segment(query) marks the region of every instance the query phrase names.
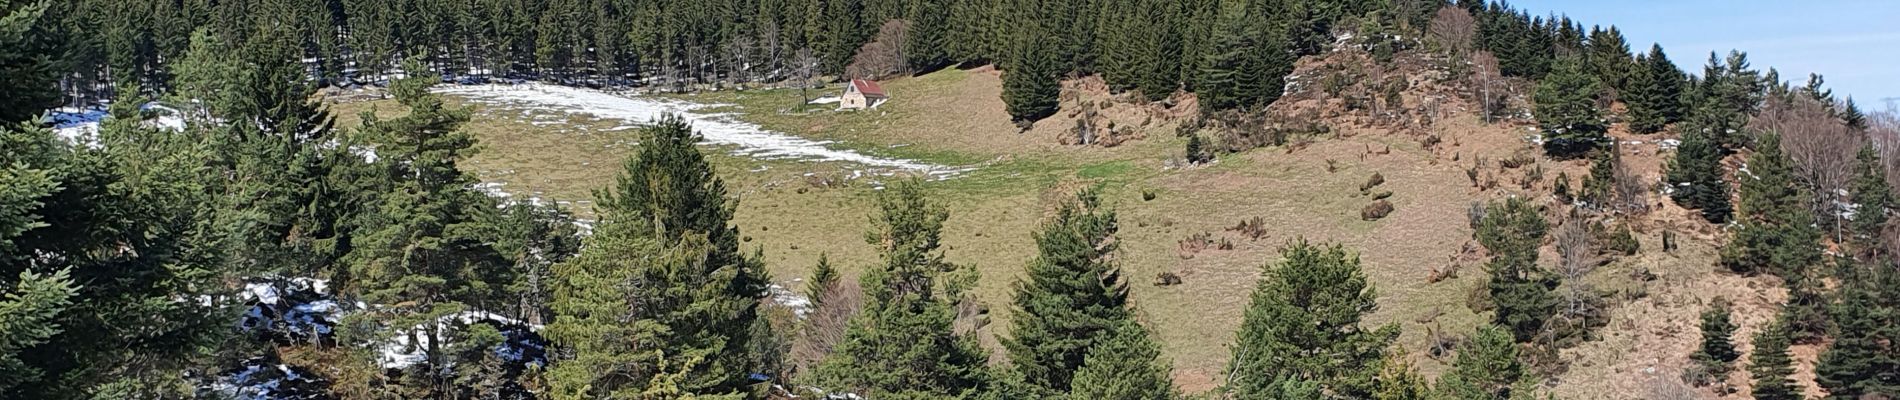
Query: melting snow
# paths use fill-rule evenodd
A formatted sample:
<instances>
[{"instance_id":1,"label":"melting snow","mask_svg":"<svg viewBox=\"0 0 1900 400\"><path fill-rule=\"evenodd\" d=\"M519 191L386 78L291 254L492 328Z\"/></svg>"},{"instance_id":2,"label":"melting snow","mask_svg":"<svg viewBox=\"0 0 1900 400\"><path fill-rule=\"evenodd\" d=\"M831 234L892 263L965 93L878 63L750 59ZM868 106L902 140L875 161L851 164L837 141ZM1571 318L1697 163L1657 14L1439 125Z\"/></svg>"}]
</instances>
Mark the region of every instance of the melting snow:
<instances>
[{"instance_id":1,"label":"melting snow","mask_svg":"<svg viewBox=\"0 0 1900 400\"><path fill-rule=\"evenodd\" d=\"M479 103L528 107L537 110L549 109L563 112L589 114L602 119L615 119L634 124L646 123L668 114L678 114L702 134L706 144L737 146L733 154L762 158L783 158L822 161L843 161L878 167L917 172L936 178L952 176L970 169L946 167L910 160L873 156L850 150L830 148L827 141L816 141L766 130L757 125L736 120L729 114L695 114L689 112L713 106L663 99L624 97L596 90L543 84L492 85L440 86L436 90L441 93L459 96Z\"/></svg>"}]
</instances>

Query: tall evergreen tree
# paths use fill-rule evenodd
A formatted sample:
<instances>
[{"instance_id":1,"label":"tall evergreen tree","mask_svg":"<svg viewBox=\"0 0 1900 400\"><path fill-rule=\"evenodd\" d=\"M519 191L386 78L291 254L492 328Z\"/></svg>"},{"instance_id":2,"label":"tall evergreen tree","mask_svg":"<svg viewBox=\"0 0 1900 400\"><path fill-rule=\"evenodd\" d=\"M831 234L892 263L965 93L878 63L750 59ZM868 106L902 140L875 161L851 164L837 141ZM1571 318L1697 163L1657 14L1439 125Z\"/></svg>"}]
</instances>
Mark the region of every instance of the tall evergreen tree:
<instances>
[{"instance_id":1,"label":"tall evergreen tree","mask_svg":"<svg viewBox=\"0 0 1900 400\"><path fill-rule=\"evenodd\" d=\"M1536 116L1544 135L1543 145L1546 152L1554 156L1573 156L1605 144L1607 127L1597 106L1597 96L1602 90L1595 77L1585 73L1579 61L1572 56L1557 60L1550 73L1540 80L1534 97Z\"/></svg>"},{"instance_id":2,"label":"tall evergreen tree","mask_svg":"<svg viewBox=\"0 0 1900 400\"><path fill-rule=\"evenodd\" d=\"M1759 107L1765 85L1760 73L1750 68L1746 53L1732 50L1726 58L1719 58L1712 52L1702 78L1695 90L1694 109L1689 112L1690 129L1701 132L1725 149L1738 149L1747 145L1749 137L1743 133L1749 116Z\"/></svg>"},{"instance_id":3,"label":"tall evergreen tree","mask_svg":"<svg viewBox=\"0 0 1900 400\"><path fill-rule=\"evenodd\" d=\"M1242 399L1278 398L1276 387L1287 381L1313 383L1339 396L1364 397L1373 394L1386 347L1397 337L1397 325L1388 325L1369 331L1360 326L1363 316L1377 309L1376 293L1367 282L1358 258L1350 255L1339 245L1313 245L1302 240L1290 243L1282 249L1283 261L1264 269L1233 346L1234 357L1228 367L1232 379L1228 392Z\"/></svg>"},{"instance_id":4,"label":"tall evergreen tree","mask_svg":"<svg viewBox=\"0 0 1900 400\"><path fill-rule=\"evenodd\" d=\"M1672 188L1670 196L1678 204L1686 208L1698 210L1704 219L1712 223L1722 223L1728 221L1733 211L1729 199L1729 186L1724 177L1722 161L1724 153L1719 144L1709 133L1699 130L1691 130L1684 134L1675 154L1665 166L1665 180Z\"/></svg>"},{"instance_id":5,"label":"tall evergreen tree","mask_svg":"<svg viewBox=\"0 0 1900 400\"><path fill-rule=\"evenodd\" d=\"M1684 112L1683 100L1686 81L1685 75L1667 56L1660 45L1653 45L1648 53L1638 58L1639 66L1631 73L1631 81L1623 96L1628 109L1631 130L1640 133L1652 133L1660 131L1669 124L1682 120Z\"/></svg>"},{"instance_id":6,"label":"tall evergreen tree","mask_svg":"<svg viewBox=\"0 0 1900 400\"><path fill-rule=\"evenodd\" d=\"M608 190L597 192L603 219L579 257L556 267L555 323L549 326L549 339L575 349L572 361L558 364L552 375L556 398L585 398L630 395L662 389L703 396L745 393L746 374L754 371L748 340L766 278L758 261L738 253L735 228L729 224L733 203L725 194L723 184L698 148L699 135L679 117L667 116L642 130L641 151L626 162L622 173ZM614 365L642 365L629 372L613 372ZM628 314L637 319L631 325L623 319Z\"/></svg>"},{"instance_id":7,"label":"tall evergreen tree","mask_svg":"<svg viewBox=\"0 0 1900 400\"><path fill-rule=\"evenodd\" d=\"M1859 398L1900 397L1900 348L1893 343L1900 343L1900 272L1891 263L1881 262L1865 266L1849 268L1850 274L1843 280L1838 303L1834 306L1832 316L1838 329L1833 341L1821 355L1815 367L1817 383L1828 391L1830 397Z\"/></svg>"},{"instance_id":8,"label":"tall evergreen tree","mask_svg":"<svg viewBox=\"0 0 1900 400\"><path fill-rule=\"evenodd\" d=\"M1553 292L1558 282L1554 274L1537 267L1538 249L1547 231L1547 224L1537 208L1526 200L1514 197L1502 203L1494 203L1489 206L1477 230L1478 241L1489 250L1493 257L1486 267L1490 274L1488 291L1496 309L1493 321L1498 325L1509 329L1518 342L1528 342L1543 328L1543 324L1556 310L1558 299Z\"/></svg>"},{"instance_id":9,"label":"tall evergreen tree","mask_svg":"<svg viewBox=\"0 0 1900 400\"><path fill-rule=\"evenodd\" d=\"M495 205L489 197L471 187L476 180L456 166L471 153L476 141L460 128L469 118L468 110L446 107L441 99L427 90L441 78L431 75L417 75L393 83L391 91L411 112L405 116L386 120L367 113L361 133L375 141L380 165L393 186L374 210L368 230L360 237L350 273L358 295L367 301L392 306L372 312L381 322L403 331L419 330L425 359L413 372L428 379L430 392L446 396L450 378L440 369L453 362L443 344L455 326L445 317L467 310L470 306L493 305L512 278L506 262L490 244L496 239L490 223ZM409 69L422 70L420 64L411 63Z\"/></svg>"},{"instance_id":10,"label":"tall evergreen tree","mask_svg":"<svg viewBox=\"0 0 1900 400\"><path fill-rule=\"evenodd\" d=\"M1015 309L1011 337L1003 343L1016 369L1024 375L1026 382L1056 393L1069 388L1071 377L1083 364L1091 349L1109 339L1119 327L1133 321L1128 305L1128 288L1114 259L1118 248L1115 234L1118 228L1115 213L1103 208L1096 190L1079 192L1073 202L1065 203L1034 237L1040 254L1028 264L1026 277L1015 286Z\"/></svg>"},{"instance_id":11,"label":"tall evergreen tree","mask_svg":"<svg viewBox=\"0 0 1900 400\"><path fill-rule=\"evenodd\" d=\"M1026 30L1017 34L1012 46L1008 65L1003 77L1003 91L1002 96L1012 120L1023 126L1056 113L1059 102L1060 85L1057 80L1059 67L1051 53L1050 40L1039 33Z\"/></svg>"},{"instance_id":12,"label":"tall evergreen tree","mask_svg":"<svg viewBox=\"0 0 1900 400\"><path fill-rule=\"evenodd\" d=\"M869 397L918 399L968 396L983 392L987 385L984 357L973 337L954 334L952 327L955 317L952 303L962 296L955 285L938 285L940 277L959 268L943 260L940 249L941 227L949 213L942 206L926 200L920 182L906 180L879 194L878 205L881 214L872 218L876 231L867 234L867 241L881 248L883 264L866 272L861 279L868 300L861 312L851 320L843 342L812 372L815 383L832 390L852 391Z\"/></svg>"},{"instance_id":13,"label":"tall evergreen tree","mask_svg":"<svg viewBox=\"0 0 1900 400\"><path fill-rule=\"evenodd\" d=\"M1747 369L1754 383L1750 393L1755 399L1768 400L1796 400L1804 398L1792 377L1794 370L1789 350L1790 342L1788 327L1785 321L1778 319L1760 331L1754 338L1754 348L1750 354L1749 364Z\"/></svg>"},{"instance_id":14,"label":"tall evergreen tree","mask_svg":"<svg viewBox=\"0 0 1900 400\"><path fill-rule=\"evenodd\" d=\"M1813 216L1807 207L1808 196L1796 187L1793 163L1781 150L1779 136L1770 132L1756 140L1756 152L1750 156L1746 172L1741 174L1739 218L1741 227L1722 251L1721 264L1738 273L1770 273L1785 276L1803 273L1821 261L1820 244L1821 236L1813 222Z\"/></svg>"},{"instance_id":15,"label":"tall evergreen tree","mask_svg":"<svg viewBox=\"0 0 1900 400\"><path fill-rule=\"evenodd\" d=\"M1849 226L1851 236L1848 241L1854 248L1856 253L1866 257L1878 252L1883 230L1889 218L1888 211L1893 205L1894 200L1886 178L1885 167L1877 152L1872 145L1865 145L1857 152L1854 174L1849 186L1849 201L1855 205L1854 214Z\"/></svg>"},{"instance_id":16,"label":"tall evergreen tree","mask_svg":"<svg viewBox=\"0 0 1900 400\"><path fill-rule=\"evenodd\" d=\"M0 2L0 79L0 93L8 93L0 98L0 121L13 122L23 121L59 103L61 93L51 89L58 78L57 60L52 57L55 53L53 38L48 37L50 21L42 23L42 17L52 2L10 0Z\"/></svg>"},{"instance_id":17,"label":"tall evergreen tree","mask_svg":"<svg viewBox=\"0 0 1900 400\"><path fill-rule=\"evenodd\" d=\"M1169 400L1178 398L1170 377L1171 367L1160 360L1161 354L1159 345L1151 340L1147 331L1131 320L1105 334L1101 341L1089 350L1083 364L1075 371L1068 398L1079 399L1146 400Z\"/></svg>"},{"instance_id":18,"label":"tall evergreen tree","mask_svg":"<svg viewBox=\"0 0 1900 400\"><path fill-rule=\"evenodd\" d=\"M911 22L903 44L903 52L911 70L917 73L930 72L949 64L951 59L947 41L951 39L950 31L955 27L949 26L950 0L919 0L911 5L907 19Z\"/></svg>"},{"instance_id":19,"label":"tall evergreen tree","mask_svg":"<svg viewBox=\"0 0 1900 400\"><path fill-rule=\"evenodd\" d=\"M1512 334L1508 328L1495 325L1486 325L1478 328L1475 334L1461 347L1448 372L1441 376L1438 385L1439 392L1446 397L1460 399L1494 399L1498 400L1518 398L1514 392L1520 381L1528 378L1530 374L1519 358L1519 350L1512 338Z\"/></svg>"},{"instance_id":20,"label":"tall evergreen tree","mask_svg":"<svg viewBox=\"0 0 1900 400\"><path fill-rule=\"evenodd\" d=\"M1630 47L1617 27L1611 26L1606 29L1593 27L1588 37L1586 58L1591 73L1601 83L1609 89L1614 89L1622 96L1630 90L1629 83L1630 76L1639 65L1633 61Z\"/></svg>"},{"instance_id":21,"label":"tall evergreen tree","mask_svg":"<svg viewBox=\"0 0 1900 400\"><path fill-rule=\"evenodd\" d=\"M809 300L813 302L814 306L819 305L842 280L838 270L830 263L827 254L821 253L818 261L808 281L805 294Z\"/></svg>"}]
</instances>

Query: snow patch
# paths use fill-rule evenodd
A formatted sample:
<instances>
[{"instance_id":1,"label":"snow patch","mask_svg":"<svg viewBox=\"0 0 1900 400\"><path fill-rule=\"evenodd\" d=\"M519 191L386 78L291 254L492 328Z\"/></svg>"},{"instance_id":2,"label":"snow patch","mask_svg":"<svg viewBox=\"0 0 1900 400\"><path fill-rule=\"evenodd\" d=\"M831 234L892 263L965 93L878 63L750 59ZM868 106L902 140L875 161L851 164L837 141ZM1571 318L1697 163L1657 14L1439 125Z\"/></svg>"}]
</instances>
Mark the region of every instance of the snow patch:
<instances>
[{"instance_id":1,"label":"snow patch","mask_svg":"<svg viewBox=\"0 0 1900 400\"><path fill-rule=\"evenodd\" d=\"M873 156L846 149L835 149L828 146L831 142L817 141L766 130L757 125L736 120L730 113L710 114L696 114L691 111L715 106L662 99L618 96L598 90L543 84L439 86L436 92L462 97L478 103L593 115L602 119L616 119L635 124L644 124L669 114L681 116L701 134L706 144L735 146L734 154L764 159L793 159L817 161L844 161L876 167L917 172L939 179L961 174L970 168L954 168L910 160Z\"/></svg>"}]
</instances>

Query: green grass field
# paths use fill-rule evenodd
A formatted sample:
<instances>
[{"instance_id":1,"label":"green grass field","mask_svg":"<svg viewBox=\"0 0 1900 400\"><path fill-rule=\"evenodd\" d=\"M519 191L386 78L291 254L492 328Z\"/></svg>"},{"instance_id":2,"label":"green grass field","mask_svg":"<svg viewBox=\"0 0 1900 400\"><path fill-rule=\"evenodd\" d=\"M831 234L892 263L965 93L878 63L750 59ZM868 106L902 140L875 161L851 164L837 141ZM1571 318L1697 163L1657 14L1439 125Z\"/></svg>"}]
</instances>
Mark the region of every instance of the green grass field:
<instances>
[{"instance_id":1,"label":"green grass field","mask_svg":"<svg viewBox=\"0 0 1900 400\"><path fill-rule=\"evenodd\" d=\"M1295 152L1275 147L1222 156L1215 164L1178 170L1166 167L1184 143L1169 127L1151 127L1145 139L1110 148L1059 145L1053 135L1065 121L1057 117L1028 132L1019 132L1003 114L995 72L952 70L884 83L895 98L877 111L835 112L822 105L801 109L798 90L727 91L669 97L720 106L703 111L729 113L770 130L834 142L834 146L870 154L977 168L953 179L928 182L925 187L952 212L943 236L949 261L975 266L982 273L977 295L993 310L991 327L981 331L983 342L995 348L995 336L1008 332L1011 286L1035 251L1031 235L1054 206L1082 188L1100 185L1106 202L1120 213L1121 264L1144 322L1155 331L1176 368L1176 382L1191 393L1219 385L1231 340L1262 266L1278 259L1278 249L1292 239L1340 243L1359 256L1382 301L1367 324L1399 323L1405 331L1400 340L1426 375L1436 375L1445 364L1422 356L1429 329L1456 335L1469 331L1484 318L1465 307L1467 293L1483 281L1480 264L1463 265L1460 277L1429 285L1425 279L1434 269L1448 266L1469 237L1464 207L1489 195L1472 190L1457 163L1440 163L1414 142L1371 134L1321 140ZM746 247L762 249L774 280L787 285L806 275L821 253L852 275L877 260L873 247L863 241L881 178L863 178L833 188L813 185L807 175L843 177L855 168L841 163L751 159L711 146L708 152L740 203L737 218ZM512 194L559 200L588 216L592 191L608 185L637 144L636 130L611 130L623 123L584 116L477 105L469 129L481 142L481 150L464 167ZM1373 172L1384 174L1397 212L1379 221L1361 221L1358 210L1368 202L1358 187ZM1182 239L1202 231L1233 242L1234 249L1184 254L1178 246ZM393 102L335 104L341 126L353 126L356 113L370 108L399 113ZM1225 229L1253 216L1263 218L1268 234L1255 241ZM1161 287L1149 283L1161 271L1182 275L1184 284ZM1390 145L1392 154L1368 156L1361 149ZM1144 201L1143 191L1158 195Z\"/></svg>"}]
</instances>

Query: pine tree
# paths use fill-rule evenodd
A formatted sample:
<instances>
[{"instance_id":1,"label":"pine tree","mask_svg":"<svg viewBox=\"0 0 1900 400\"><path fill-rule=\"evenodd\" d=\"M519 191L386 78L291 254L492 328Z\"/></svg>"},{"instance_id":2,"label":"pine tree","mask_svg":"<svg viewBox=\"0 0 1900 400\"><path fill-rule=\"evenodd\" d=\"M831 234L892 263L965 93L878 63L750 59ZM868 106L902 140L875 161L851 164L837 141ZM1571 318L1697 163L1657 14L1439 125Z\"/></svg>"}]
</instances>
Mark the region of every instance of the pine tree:
<instances>
[{"instance_id":1,"label":"pine tree","mask_svg":"<svg viewBox=\"0 0 1900 400\"><path fill-rule=\"evenodd\" d=\"M1555 276L1537 266L1537 249L1546 233L1548 225L1535 207L1521 198L1512 198L1502 203L1489 205L1477 231L1478 240L1494 255L1486 267L1490 274L1488 290L1496 308L1493 323L1510 329L1517 341L1528 342L1543 328L1543 324L1556 310L1558 299L1553 292L1558 282Z\"/></svg>"},{"instance_id":2,"label":"pine tree","mask_svg":"<svg viewBox=\"0 0 1900 400\"><path fill-rule=\"evenodd\" d=\"M1758 72L1750 68L1746 53L1732 51L1725 59L1720 59L1712 52L1699 85L1695 90L1694 109L1689 112L1688 119L1692 128L1705 134L1722 148L1732 150L1746 146L1749 138L1743 133L1749 117L1760 105L1765 81Z\"/></svg>"},{"instance_id":3,"label":"pine tree","mask_svg":"<svg viewBox=\"0 0 1900 400\"><path fill-rule=\"evenodd\" d=\"M71 301L77 294L77 289L65 269L51 275L41 275L31 271L21 271L15 280L0 283L0 294L4 294L4 300L0 300L0 325L8 328L0 331L0 393L13 393L16 387L41 380L44 371L21 360L19 352L43 343L62 332L56 317L71 306ZM7 174L0 174L0 182L10 183ZM16 221L0 220L10 224ZM0 237L10 239L11 234Z\"/></svg>"},{"instance_id":4,"label":"pine tree","mask_svg":"<svg viewBox=\"0 0 1900 400\"><path fill-rule=\"evenodd\" d=\"M460 128L469 118L468 110L446 107L441 99L427 91L440 78L430 75L417 75L395 82L390 89L400 103L412 110L409 115L386 120L367 114L361 133L376 142L380 163L393 185L376 206L368 230L359 238L350 272L360 296L368 302L393 305L376 311L379 321L404 330L419 329L426 340L425 358L415 372L428 380L432 392L445 396L450 377L439 369L452 363L447 349L441 346L454 324L445 323L445 317L478 305L492 304L500 298L500 289L512 281L507 263L491 245L493 201L470 186L476 179L456 167L471 151L476 141ZM422 71L420 64L410 63L409 70Z\"/></svg>"},{"instance_id":5,"label":"pine tree","mask_svg":"<svg viewBox=\"0 0 1900 400\"><path fill-rule=\"evenodd\" d=\"M1892 345L1900 340L1900 272L1892 264L1884 262L1863 267L1852 267L1840 290L1839 303L1834 306L1832 316L1838 329L1833 341L1821 355L1816 367L1817 382L1833 397L1846 398L1893 397L1900 396L1900 348Z\"/></svg>"},{"instance_id":6,"label":"pine tree","mask_svg":"<svg viewBox=\"0 0 1900 400\"><path fill-rule=\"evenodd\" d=\"M1621 93L1626 93L1630 90L1629 81L1632 71L1639 67L1632 58L1630 47L1617 27L1611 26L1606 29L1592 27L1588 40L1586 57L1592 74L1604 85Z\"/></svg>"},{"instance_id":7,"label":"pine tree","mask_svg":"<svg viewBox=\"0 0 1900 400\"><path fill-rule=\"evenodd\" d=\"M1793 164L1781 150L1779 135L1763 134L1756 142L1756 152L1750 156L1747 171L1741 174L1739 221L1742 225L1722 251L1721 264L1738 273L1770 273L1785 276L1804 273L1809 267L1821 263L1820 234L1813 224L1813 215L1806 206L1809 197L1797 188Z\"/></svg>"},{"instance_id":8,"label":"pine tree","mask_svg":"<svg viewBox=\"0 0 1900 400\"><path fill-rule=\"evenodd\" d=\"M1739 356L1731 340L1736 327L1731 320L1731 314L1728 302L1718 296L1701 315L1700 329L1701 343L1696 352L1691 355L1691 359L1699 363L1714 376L1721 376L1727 373L1732 364Z\"/></svg>"},{"instance_id":9,"label":"pine tree","mask_svg":"<svg viewBox=\"0 0 1900 400\"><path fill-rule=\"evenodd\" d=\"M1747 370L1754 382L1750 393L1755 399L1768 400L1796 400L1804 398L1798 387L1791 377L1794 371L1789 351L1790 341L1788 329L1785 321L1776 320L1755 336Z\"/></svg>"},{"instance_id":10,"label":"pine tree","mask_svg":"<svg viewBox=\"0 0 1900 400\"><path fill-rule=\"evenodd\" d=\"M940 245L942 223L949 215L941 205L928 202L918 181L904 181L879 194L878 203L881 214L871 220L877 230L867 235L867 241L881 248L883 264L866 272L861 280L868 302L850 324L844 340L811 374L817 385L836 391L848 391L875 398L937 398L972 395L986 389L985 359L974 338L955 334L952 329L955 313L952 302L963 295L952 285L937 286L940 277L959 268L943 260Z\"/></svg>"},{"instance_id":11,"label":"pine tree","mask_svg":"<svg viewBox=\"0 0 1900 400\"><path fill-rule=\"evenodd\" d=\"M1441 376L1438 385L1439 392L1446 397L1460 399L1512 399L1519 382L1528 378L1530 374L1519 358L1519 349L1513 341L1510 329L1495 325L1480 326L1475 334L1461 347L1448 372Z\"/></svg>"},{"instance_id":12,"label":"pine tree","mask_svg":"<svg viewBox=\"0 0 1900 400\"><path fill-rule=\"evenodd\" d=\"M814 307L821 303L837 285L841 284L841 277L836 268L832 266L828 259L828 255L821 253L818 261L807 283L806 296L813 303Z\"/></svg>"},{"instance_id":13,"label":"pine tree","mask_svg":"<svg viewBox=\"0 0 1900 400\"><path fill-rule=\"evenodd\" d=\"M948 0L920 0L910 7L908 19L910 23L903 49L904 56L910 64L909 68L916 73L931 72L948 64L951 60L946 41L950 39L950 30L954 28L948 25L951 11Z\"/></svg>"},{"instance_id":14,"label":"pine tree","mask_svg":"<svg viewBox=\"0 0 1900 400\"><path fill-rule=\"evenodd\" d=\"M1010 61L1005 72L1002 96L1012 120L1022 127L1053 114L1057 111L1061 86L1057 80L1058 66L1050 53L1050 40L1037 33L1026 30L1019 33L1012 47Z\"/></svg>"},{"instance_id":15,"label":"pine tree","mask_svg":"<svg viewBox=\"0 0 1900 400\"><path fill-rule=\"evenodd\" d=\"M1732 211L1729 199L1729 185L1724 179L1722 161L1724 154L1719 144L1707 133L1701 130L1690 130L1683 136L1674 156L1666 166L1665 179L1672 189L1670 196L1678 204L1686 208L1699 210L1704 219L1712 223L1723 223L1730 219Z\"/></svg>"},{"instance_id":16,"label":"pine tree","mask_svg":"<svg viewBox=\"0 0 1900 400\"><path fill-rule=\"evenodd\" d=\"M1849 226L1851 236L1848 241L1856 250L1857 254L1867 256L1879 251L1879 241L1888 218L1887 212L1892 206L1894 201L1886 178L1885 167L1876 150L1870 145L1865 145L1858 151L1854 168L1854 176L1849 186L1849 201L1855 205L1854 214Z\"/></svg>"},{"instance_id":17,"label":"pine tree","mask_svg":"<svg viewBox=\"0 0 1900 400\"><path fill-rule=\"evenodd\" d=\"M1612 144L1603 151L1599 152L1593 160L1589 175L1584 179L1579 197L1592 208L1603 209L1613 201L1615 193L1614 184L1614 178L1618 154L1616 145Z\"/></svg>"},{"instance_id":18,"label":"pine tree","mask_svg":"<svg viewBox=\"0 0 1900 400\"><path fill-rule=\"evenodd\" d=\"M1028 264L1025 278L1015 286L1015 306L1011 336L1003 342L1016 369L1024 375L1026 382L1056 393L1069 388L1072 374L1082 366L1091 349L1108 339L1118 327L1133 322L1128 305L1128 289L1114 260L1117 250L1115 212L1103 208L1096 190L1078 192L1075 201L1064 204L1035 236L1039 254Z\"/></svg>"},{"instance_id":19,"label":"pine tree","mask_svg":"<svg viewBox=\"0 0 1900 400\"><path fill-rule=\"evenodd\" d=\"M1151 340L1147 330L1130 320L1104 334L1103 338L1087 352L1085 360L1075 372L1068 398L1079 399L1151 400L1170 400L1177 397L1170 377L1171 367L1161 360L1160 346Z\"/></svg>"},{"instance_id":20,"label":"pine tree","mask_svg":"<svg viewBox=\"0 0 1900 400\"><path fill-rule=\"evenodd\" d=\"M745 373L756 372L748 344L765 278L757 260L738 253L736 229L729 224L733 205L709 163L695 145L700 137L683 120L669 115L642 130L641 151L629 159L611 190L597 192L603 220L578 257L556 267L555 311L563 318L548 327L550 339L574 348L574 358L558 364L550 374L556 398L589 398L628 395L662 389L697 395L735 395L745 392ZM627 363L644 366L623 374L601 367ZM629 324L621 318L631 311L641 319Z\"/></svg>"},{"instance_id":21,"label":"pine tree","mask_svg":"<svg viewBox=\"0 0 1900 400\"><path fill-rule=\"evenodd\" d=\"M1852 129L1858 131L1863 131L1867 129L1866 115L1860 110L1851 96L1845 100L1845 101L1839 116L1847 126Z\"/></svg>"},{"instance_id":22,"label":"pine tree","mask_svg":"<svg viewBox=\"0 0 1900 400\"><path fill-rule=\"evenodd\" d=\"M1632 74L1630 86L1625 92L1625 102L1628 107L1631 130L1640 133L1652 133L1661 131L1666 125L1682 120L1684 112L1683 97L1686 78L1682 71L1669 60L1660 45L1653 45L1648 53L1639 58L1640 64Z\"/></svg>"},{"instance_id":23,"label":"pine tree","mask_svg":"<svg viewBox=\"0 0 1900 400\"><path fill-rule=\"evenodd\" d=\"M1605 144L1607 128L1597 107L1597 96L1602 89L1594 77L1585 73L1577 59L1566 57L1555 63L1550 73L1540 80L1534 98L1537 119L1544 134L1544 150L1554 156L1573 156Z\"/></svg>"},{"instance_id":24,"label":"pine tree","mask_svg":"<svg viewBox=\"0 0 1900 400\"><path fill-rule=\"evenodd\" d=\"M60 95L54 86L59 74L53 57L55 41L47 40L47 31L40 21L50 4L46 2L9 2L0 3L0 93L8 94L0 97L0 120L10 123L26 120L59 103Z\"/></svg>"},{"instance_id":25,"label":"pine tree","mask_svg":"<svg viewBox=\"0 0 1900 400\"><path fill-rule=\"evenodd\" d=\"M1310 244L1302 240L1290 243L1282 249L1282 261L1265 269L1246 312L1233 349L1235 355L1229 366L1229 392L1242 399L1274 398L1275 387L1284 381L1310 382L1340 396L1369 397L1376 388L1384 349L1396 338L1398 331L1396 324L1369 331L1361 327L1362 316L1376 309L1376 293L1367 282L1357 257L1349 255L1340 245Z\"/></svg>"}]
</instances>

